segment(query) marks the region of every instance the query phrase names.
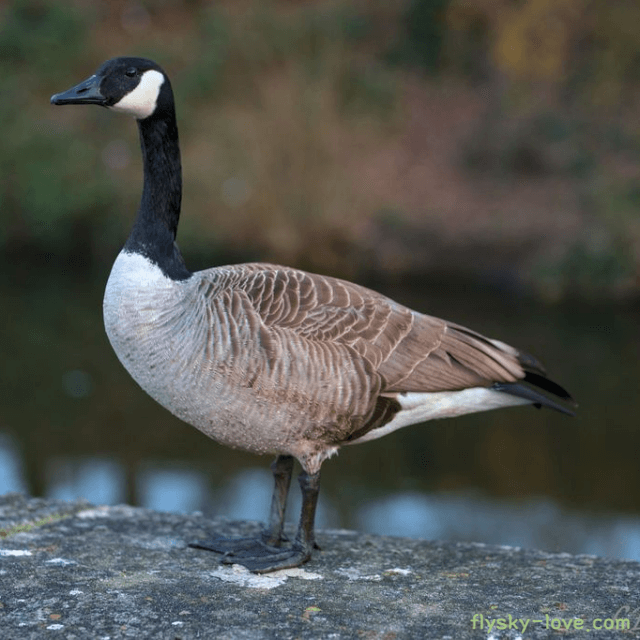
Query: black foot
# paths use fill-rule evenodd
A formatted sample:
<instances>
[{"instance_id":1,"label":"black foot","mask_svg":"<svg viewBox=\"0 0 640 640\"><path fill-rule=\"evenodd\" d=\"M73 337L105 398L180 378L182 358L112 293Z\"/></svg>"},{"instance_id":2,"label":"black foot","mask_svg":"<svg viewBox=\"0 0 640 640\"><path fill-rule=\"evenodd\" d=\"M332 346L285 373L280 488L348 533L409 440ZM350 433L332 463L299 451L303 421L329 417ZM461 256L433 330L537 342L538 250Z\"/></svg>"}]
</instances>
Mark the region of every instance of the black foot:
<instances>
[{"instance_id":1,"label":"black foot","mask_svg":"<svg viewBox=\"0 0 640 640\"><path fill-rule=\"evenodd\" d=\"M259 536L235 538L221 537L200 541L196 541L188 544L189 547L208 550L223 554L237 554L241 556L259 554L266 547L277 549L282 542L289 541L284 537L274 544L264 534Z\"/></svg>"},{"instance_id":2,"label":"black foot","mask_svg":"<svg viewBox=\"0 0 640 640\"><path fill-rule=\"evenodd\" d=\"M190 547L209 550L222 554L221 563L226 564L239 564L244 566L254 573L265 573L281 569L299 566L310 559L311 551L296 543L289 547L272 546L266 543L262 537L244 538L227 538L221 537L208 540L189 543Z\"/></svg>"},{"instance_id":3,"label":"black foot","mask_svg":"<svg viewBox=\"0 0 640 640\"><path fill-rule=\"evenodd\" d=\"M244 566L252 572L260 574L288 568L296 567L301 565L309 560L311 556L311 551L298 544L294 543L293 546L284 548L271 547L261 542L261 547L248 550L242 550L238 552L227 553L221 559L222 564L239 564Z\"/></svg>"}]
</instances>

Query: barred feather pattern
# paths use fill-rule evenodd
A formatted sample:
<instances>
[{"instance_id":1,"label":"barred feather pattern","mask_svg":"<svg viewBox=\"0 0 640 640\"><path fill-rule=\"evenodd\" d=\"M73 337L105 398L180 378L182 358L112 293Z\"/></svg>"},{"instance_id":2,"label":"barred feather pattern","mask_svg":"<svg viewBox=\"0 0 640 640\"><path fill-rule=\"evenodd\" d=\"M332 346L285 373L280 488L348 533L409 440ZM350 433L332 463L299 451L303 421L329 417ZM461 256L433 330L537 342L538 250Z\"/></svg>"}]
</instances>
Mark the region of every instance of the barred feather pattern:
<instances>
[{"instance_id":1,"label":"barred feather pattern","mask_svg":"<svg viewBox=\"0 0 640 640\"><path fill-rule=\"evenodd\" d=\"M188 280L172 281L142 255L122 252L114 264L105 295L104 312L107 334L120 360L142 388L171 412L223 444L255 452L295 455L311 474L344 443L354 442L390 422L401 409L405 394L456 391L523 379L525 372L515 349L459 326L411 310L375 292L349 282L264 263L219 267L195 273Z\"/></svg>"}]
</instances>

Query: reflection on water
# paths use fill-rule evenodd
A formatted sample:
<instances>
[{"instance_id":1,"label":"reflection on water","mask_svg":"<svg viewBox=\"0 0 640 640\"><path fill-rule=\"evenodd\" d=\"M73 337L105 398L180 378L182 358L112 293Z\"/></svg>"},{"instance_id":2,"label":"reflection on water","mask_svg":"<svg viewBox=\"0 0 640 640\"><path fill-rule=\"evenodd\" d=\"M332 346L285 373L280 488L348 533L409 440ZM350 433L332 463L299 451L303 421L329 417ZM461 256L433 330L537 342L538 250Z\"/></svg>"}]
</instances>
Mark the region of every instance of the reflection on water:
<instances>
[{"instance_id":1,"label":"reflection on water","mask_svg":"<svg viewBox=\"0 0 640 640\"><path fill-rule=\"evenodd\" d=\"M430 539L479 542L616 557L640 561L640 518L610 515L597 517L564 510L552 500L509 501L453 494L437 495L406 491L362 501L344 522L339 520L337 509L321 494L318 507L317 524L320 529L346 527L375 534ZM223 515L230 519L267 521L272 488L272 476L265 468L242 469L213 492L204 473L187 468L171 467L160 464L146 464L135 481L139 484L140 505L151 509L185 513L201 511ZM45 496L68 500L83 497L96 504L118 504L125 499L125 473L122 466L110 460L98 459L73 460L52 460L53 475ZM20 467L17 449L6 435L0 438L0 495L10 491L25 491L27 484ZM294 487L288 507L289 522L299 513L300 499Z\"/></svg>"},{"instance_id":2,"label":"reflection on water","mask_svg":"<svg viewBox=\"0 0 640 640\"><path fill-rule=\"evenodd\" d=\"M561 509L558 504L550 500L529 500L521 503L458 495L436 496L402 492L364 506L357 515L362 529L373 533L420 538L483 542L549 550L561 549L565 552L590 554L640 560L640 518L626 518L619 516L589 516Z\"/></svg>"},{"instance_id":3,"label":"reflection on water","mask_svg":"<svg viewBox=\"0 0 640 640\"><path fill-rule=\"evenodd\" d=\"M27 492L27 483L21 467L17 450L9 436L5 434L0 433L0 495L9 492Z\"/></svg>"},{"instance_id":4,"label":"reflection on water","mask_svg":"<svg viewBox=\"0 0 640 640\"><path fill-rule=\"evenodd\" d=\"M45 496L65 500L72 500L83 495L97 504L115 504L123 500L125 482L121 465L113 460L105 459L75 459L53 458L47 466L47 490Z\"/></svg>"},{"instance_id":5,"label":"reflection on water","mask_svg":"<svg viewBox=\"0 0 640 640\"><path fill-rule=\"evenodd\" d=\"M151 509L186 513L202 509L207 497L207 482L204 475L192 470L167 468L150 465L146 465L135 479L139 486L140 505ZM124 501L124 494L119 500Z\"/></svg>"},{"instance_id":6,"label":"reflection on water","mask_svg":"<svg viewBox=\"0 0 640 640\"><path fill-rule=\"evenodd\" d=\"M569 388L581 405L576 419L528 408L509 409L412 427L359 447L348 447L324 465L318 517L318 527L355 529L376 533L432 539L464 540L540 548L552 551L584 552L640 560L640 434L637 417L640 413L640 314L637 309L545 308L525 299L454 283L410 293L388 289L384 292L416 308L446 317L533 352L545 361L557 381ZM155 405L131 380L115 358L104 335L101 317L102 286L29 273L17 282L7 276L0 286L4 314L0 314L0 493L14 491L67 499L82 496L95 503L129 503L162 510L189 512L240 519L266 520L272 488L269 460L222 448ZM294 521L300 507L298 486L294 481L288 515Z\"/></svg>"}]
</instances>

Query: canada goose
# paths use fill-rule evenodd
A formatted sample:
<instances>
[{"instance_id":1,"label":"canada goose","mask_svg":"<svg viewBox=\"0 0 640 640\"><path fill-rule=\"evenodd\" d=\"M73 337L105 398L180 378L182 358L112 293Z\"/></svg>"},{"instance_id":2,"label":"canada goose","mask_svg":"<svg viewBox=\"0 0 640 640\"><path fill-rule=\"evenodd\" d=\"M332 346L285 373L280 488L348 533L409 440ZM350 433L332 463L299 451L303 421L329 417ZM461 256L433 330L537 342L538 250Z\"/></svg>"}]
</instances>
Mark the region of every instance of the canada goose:
<instances>
[{"instance_id":1,"label":"canada goose","mask_svg":"<svg viewBox=\"0 0 640 640\"><path fill-rule=\"evenodd\" d=\"M297 566L309 560L314 546L314 521L322 463L344 445L370 441L413 423L520 404L543 406L571 415L572 397L549 378L538 361L512 347L455 324L415 312L375 292L350 282L271 264L257 263L217 267L193 273L187 268L175 241L181 202L181 166L173 94L168 76L154 61L127 56L106 61L89 79L51 98L52 105L95 104L135 116L139 129L144 167L144 184L139 209L130 235L113 266L104 297L105 329L117 356L136 382L166 409L220 443L259 454L276 454L272 469L276 481L268 527L255 539L220 538L191 545L222 553L223 563L239 563L258 573ZM283 518L295 457L301 465L302 509L296 539L289 545L283 534Z\"/></svg>"}]
</instances>

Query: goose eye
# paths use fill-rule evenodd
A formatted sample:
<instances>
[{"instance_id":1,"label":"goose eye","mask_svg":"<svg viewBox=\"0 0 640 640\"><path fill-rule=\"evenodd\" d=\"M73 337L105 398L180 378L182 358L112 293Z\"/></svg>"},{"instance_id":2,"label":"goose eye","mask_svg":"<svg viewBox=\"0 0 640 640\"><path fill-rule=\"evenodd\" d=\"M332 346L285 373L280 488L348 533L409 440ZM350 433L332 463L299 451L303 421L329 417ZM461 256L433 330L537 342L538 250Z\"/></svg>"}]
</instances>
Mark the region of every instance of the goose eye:
<instances>
[{"instance_id":1,"label":"goose eye","mask_svg":"<svg viewBox=\"0 0 640 640\"><path fill-rule=\"evenodd\" d=\"M137 72L136 68L132 67L125 71L125 75L129 77L135 77L137 73Z\"/></svg>"}]
</instances>

